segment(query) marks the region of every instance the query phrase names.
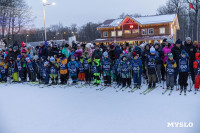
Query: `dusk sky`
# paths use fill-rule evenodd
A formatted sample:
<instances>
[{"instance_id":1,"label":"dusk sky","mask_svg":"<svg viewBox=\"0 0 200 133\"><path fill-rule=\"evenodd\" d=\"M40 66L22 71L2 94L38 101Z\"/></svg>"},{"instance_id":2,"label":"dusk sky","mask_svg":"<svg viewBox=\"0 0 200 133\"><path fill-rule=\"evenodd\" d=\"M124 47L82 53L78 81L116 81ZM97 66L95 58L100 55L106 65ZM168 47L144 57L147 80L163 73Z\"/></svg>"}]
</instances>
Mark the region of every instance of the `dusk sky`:
<instances>
[{"instance_id":1,"label":"dusk sky","mask_svg":"<svg viewBox=\"0 0 200 133\"><path fill-rule=\"evenodd\" d=\"M58 24L60 22L65 26L70 26L75 23L79 26L81 26L87 23L88 22L102 22L107 19L109 19L118 18L120 14L124 12L130 14L138 13L144 15L155 15L157 12L158 7L165 4L167 0L69 0L46 0L49 2L54 2L57 4L54 6L47 6L46 9L46 25L49 26L54 24ZM35 27L43 27L43 13L42 0L26 0L28 5L32 7L32 11L34 16L36 16L36 18L33 23L35 24Z\"/></svg>"}]
</instances>

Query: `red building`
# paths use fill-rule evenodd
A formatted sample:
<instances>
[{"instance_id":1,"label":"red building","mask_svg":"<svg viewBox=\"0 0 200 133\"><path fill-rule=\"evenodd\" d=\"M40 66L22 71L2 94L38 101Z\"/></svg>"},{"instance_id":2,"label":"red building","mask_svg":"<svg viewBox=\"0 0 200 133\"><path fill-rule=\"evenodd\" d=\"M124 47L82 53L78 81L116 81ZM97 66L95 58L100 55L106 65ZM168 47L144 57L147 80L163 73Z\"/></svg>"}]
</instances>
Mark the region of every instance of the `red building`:
<instances>
[{"instance_id":1,"label":"red building","mask_svg":"<svg viewBox=\"0 0 200 133\"><path fill-rule=\"evenodd\" d=\"M110 19L103 22L100 27L96 29L101 31L101 39L96 39L95 42L98 43L103 43L101 42L108 44L114 42L121 44L125 44L123 43L128 42L131 44L141 44L142 42L146 42L153 43L155 39L156 40L160 41L164 39L165 38L172 38L174 42L176 39L177 34L177 30L180 30L177 14L170 14L166 15L160 15L150 16L140 17L136 18L128 16L123 19Z\"/></svg>"}]
</instances>

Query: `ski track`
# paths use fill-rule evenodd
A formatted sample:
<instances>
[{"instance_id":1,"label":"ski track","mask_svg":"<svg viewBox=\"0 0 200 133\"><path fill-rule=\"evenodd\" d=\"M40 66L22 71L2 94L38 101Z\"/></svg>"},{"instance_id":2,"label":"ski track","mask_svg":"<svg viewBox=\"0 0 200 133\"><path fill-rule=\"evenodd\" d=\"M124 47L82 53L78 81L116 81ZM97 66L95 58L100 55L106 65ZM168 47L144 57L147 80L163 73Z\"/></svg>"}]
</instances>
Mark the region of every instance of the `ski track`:
<instances>
[{"instance_id":1,"label":"ski track","mask_svg":"<svg viewBox=\"0 0 200 133\"><path fill-rule=\"evenodd\" d=\"M179 91L173 91L172 96L168 96L169 92L162 96L163 89L160 86L145 96L138 94L148 88L143 85L143 87L133 93L128 93L129 89L123 92L122 91L118 92L113 88L107 88L103 91L96 91L96 87L92 88L88 87L78 88L73 87L67 88L55 88L51 87L39 88L38 86L34 86L18 84L13 84L6 86L0 83L0 133L156 133L199 133L200 129L199 125L200 123L200 102L199 97L200 94L194 95L194 90L186 95L179 96ZM167 128L167 122L194 122L194 128Z\"/></svg>"}]
</instances>

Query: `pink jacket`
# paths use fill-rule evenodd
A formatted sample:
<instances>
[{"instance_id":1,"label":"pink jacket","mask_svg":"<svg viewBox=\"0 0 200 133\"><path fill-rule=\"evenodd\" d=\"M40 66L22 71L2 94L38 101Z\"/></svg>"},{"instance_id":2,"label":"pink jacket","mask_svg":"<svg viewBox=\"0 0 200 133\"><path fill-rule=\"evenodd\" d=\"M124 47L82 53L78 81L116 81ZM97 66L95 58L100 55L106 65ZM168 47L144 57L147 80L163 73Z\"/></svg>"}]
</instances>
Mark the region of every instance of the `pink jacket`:
<instances>
[{"instance_id":1,"label":"pink jacket","mask_svg":"<svg viewBox=\"0 0 200 133\"><path fill-rule=\"evenodd\" d=\"M168 53L170 53L173 46L171 47L164 47L163 49L164 55L163 60L163 64L165 64L165 63L168 59Z\"/></svg>"}]
</instances>

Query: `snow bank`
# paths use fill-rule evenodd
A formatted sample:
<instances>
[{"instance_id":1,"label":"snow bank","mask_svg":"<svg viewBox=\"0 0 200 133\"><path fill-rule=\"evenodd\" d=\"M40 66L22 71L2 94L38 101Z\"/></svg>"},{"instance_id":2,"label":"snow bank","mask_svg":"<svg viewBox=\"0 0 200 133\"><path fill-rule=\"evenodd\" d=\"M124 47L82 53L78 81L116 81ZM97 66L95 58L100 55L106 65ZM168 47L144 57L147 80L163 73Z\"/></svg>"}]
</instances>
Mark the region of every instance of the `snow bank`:
<instances>
[{"instance_id":1,"label":"snow bank","mask_svg":"<svg viewBox=\"0 0 200 133\"><path fill-rule=\"evenodd\" d=\"M66 89L57 87L57 88L50 87L46 88L42 88L19 84L13 84L9 86L5 86L1 84L0 87L0 127L1 133L156 133L199 133L200 113L200 105L199 94L195 95L191 92L186 96L179 96L177 91L170 96L161 94L163 90L159 88L144 96L139 94L143 89L133 93L123 92L115 92L114 88L108 88L103 91L96 91L96 88L92 88L88 87L80 88L71 87ZM194 122L194 128L167 128L167 122Z\"/></svg>"}]
</instances>

